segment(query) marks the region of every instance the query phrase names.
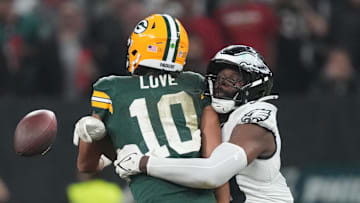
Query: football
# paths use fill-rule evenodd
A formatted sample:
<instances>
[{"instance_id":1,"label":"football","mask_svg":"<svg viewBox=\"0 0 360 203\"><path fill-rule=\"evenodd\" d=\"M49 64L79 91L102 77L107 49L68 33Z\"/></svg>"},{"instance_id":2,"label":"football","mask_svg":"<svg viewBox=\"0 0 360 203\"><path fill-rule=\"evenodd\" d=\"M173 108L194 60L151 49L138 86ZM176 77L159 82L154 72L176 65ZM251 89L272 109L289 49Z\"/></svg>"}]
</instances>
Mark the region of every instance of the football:
<instances>
[{"instance_id":1,"label":"football","mask_svg":"<svg viewBox=\"0 0 360 203\"><path fill-rule=\"evenodd\" d=\"M40 109L31 112L24 116L17 125L14 136L14 149L17 154L21 156L33 156L41 154L44 155L50 148L56 137L57 131L57 120L55 115L52 111L44 109Z\"/></svg>"}]
</instances>

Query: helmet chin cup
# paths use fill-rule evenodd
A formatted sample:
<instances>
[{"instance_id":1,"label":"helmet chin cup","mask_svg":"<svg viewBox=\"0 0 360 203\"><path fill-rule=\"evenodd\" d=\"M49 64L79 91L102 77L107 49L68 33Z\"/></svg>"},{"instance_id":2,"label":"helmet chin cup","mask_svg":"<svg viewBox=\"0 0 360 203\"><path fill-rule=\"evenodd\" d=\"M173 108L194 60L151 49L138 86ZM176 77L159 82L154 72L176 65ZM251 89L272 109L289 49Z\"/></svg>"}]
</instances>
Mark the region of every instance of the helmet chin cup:
<instances>
[{"instance_id":1,"label":"helmet chin cup","mask_svg":"<svg viewBox=\"0 0 360 203\"><path fill-rule=\"evenodd\" d=\"M214 109L217 113L228 113L233 110L235 109L235 101L233 100L229 100L216 98L212 97L212 101L211 104Z\"/></svg>"}]
</instances>

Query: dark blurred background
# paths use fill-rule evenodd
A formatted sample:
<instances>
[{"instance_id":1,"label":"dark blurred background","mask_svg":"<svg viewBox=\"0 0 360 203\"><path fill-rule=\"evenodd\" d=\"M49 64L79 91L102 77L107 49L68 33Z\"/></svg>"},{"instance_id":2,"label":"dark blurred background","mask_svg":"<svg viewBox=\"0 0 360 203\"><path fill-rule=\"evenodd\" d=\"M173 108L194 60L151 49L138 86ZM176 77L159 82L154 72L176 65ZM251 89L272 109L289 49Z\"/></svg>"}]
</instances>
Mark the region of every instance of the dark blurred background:
<instances>
[{"instance_id":1,"label":"dark blurred background","mask_svg":"<svg viewBox=\"0 0 360 203\"><path fill-rule=\"evenodd\" d=\"M69 202L69 185L80 182L76 172L76 162L77 148L72 145L72 132L75 122L82 116L90 113L89 101L92 83L100 77L113 74L126 75L125 61L127 38L139 20L153 13L166 13L176 16L188 31L190 46L186 69L205 74L207 61L220 49L230 44L244 44L252 46L263 54L275 75L274 93L279 93L279 125L283 142L282 147L282 161L283 171L298 203L349 203L360 202L360 134L359 116L360 112L359 80L360 60L360 0L170 0L0 0L0 111L3 115L0 119L1 132L0 151L0 202L18 203ZM58 135L52 150L46 156L29 158L17 157L13 150L13 133L18 122L26 113L39 108L54 110L58 119ZM100 177L104 180L115 183L123 190L123 202L132 202L126 183L117 178L112 168L108 167Z\"/></svg>"}]
</instances>

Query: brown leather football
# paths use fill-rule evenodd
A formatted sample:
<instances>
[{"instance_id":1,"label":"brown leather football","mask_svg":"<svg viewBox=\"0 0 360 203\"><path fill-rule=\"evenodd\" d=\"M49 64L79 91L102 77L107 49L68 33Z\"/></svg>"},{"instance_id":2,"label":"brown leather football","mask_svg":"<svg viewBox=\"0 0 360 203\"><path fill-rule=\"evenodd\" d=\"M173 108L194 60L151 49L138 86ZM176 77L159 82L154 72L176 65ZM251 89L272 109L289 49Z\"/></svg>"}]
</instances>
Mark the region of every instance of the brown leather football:
<instances>
[{"instance_id":1,"label":"brown leather football","mask_svg":"<svg viewBox=\"0 0 360 203\"><path fill-rule=\"evenodd\" d=\"M14 138L14 149L17 154L21 156L33 156L41 154L45 154L51 147L56 137L57 131L57 121L55 113L49 110L41 109L30 112L21 119L16 128Z\"/></svg>"}]
</instances>

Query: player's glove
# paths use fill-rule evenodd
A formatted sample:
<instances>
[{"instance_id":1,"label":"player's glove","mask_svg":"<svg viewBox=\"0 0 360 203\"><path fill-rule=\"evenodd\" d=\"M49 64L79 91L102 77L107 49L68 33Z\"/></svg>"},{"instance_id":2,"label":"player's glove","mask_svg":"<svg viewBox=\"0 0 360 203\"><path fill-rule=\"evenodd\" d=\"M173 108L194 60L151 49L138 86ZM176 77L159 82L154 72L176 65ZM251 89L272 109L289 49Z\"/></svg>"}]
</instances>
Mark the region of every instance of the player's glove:
<instances>
[{"instance_id":1,"label":"player's glove","mask_svg":"<svg viewBox=\"0 0 360 203\"><path fill-rule=\"evenodd\" d=\"M103 168L104 168L112 164L112 162L108 157L103 154L102 154L100 158L99 162L102 162Z\"/></svg>"},{"instance_id":2,"label":"player's glove","mask_svg":"<svg viewBox=\"0 0 360 203\"><path fill-rule=\"evenodd\" d=\"M129 176L141 173L139 166L140 165L140 161L143 156L143 154L140 150L137 145L133 144L129 144L129 145L124 146L122 150L118 149L117 152L117 158L114 162L115 169L117 174L123 179L128 180Z\"/></svg>"},{"instance_id":3,"label":"player's glove","mask_svg":"<svg viewBox=\"0 0 360 203\"><path fill-rule=\"evenodd\" d=\"M79 140L80 139L85 142L87 143L91 143L95 140L99 140L103 138L105 136L106 132L105 126L103 122L100 120L92 116L86 116L82 118L75 124L73 142L75 146L78 146Z\"/></svg>"}]
</instances>

